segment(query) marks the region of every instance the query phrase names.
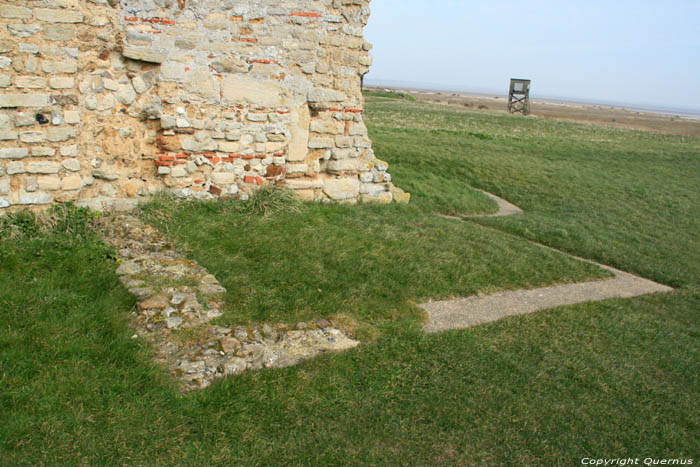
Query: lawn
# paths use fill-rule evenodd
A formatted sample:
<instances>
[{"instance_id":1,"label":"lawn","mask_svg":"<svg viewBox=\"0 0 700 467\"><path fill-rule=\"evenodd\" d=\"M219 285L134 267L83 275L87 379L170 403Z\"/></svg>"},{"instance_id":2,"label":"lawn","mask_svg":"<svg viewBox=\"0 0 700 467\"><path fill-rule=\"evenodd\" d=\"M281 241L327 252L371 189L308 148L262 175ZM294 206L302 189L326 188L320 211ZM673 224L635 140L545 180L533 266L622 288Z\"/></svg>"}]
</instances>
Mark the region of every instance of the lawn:
<instances>
[{"instance_id":1,"label":"lawn","mask_svg":"<svg viewBox=\"0 0 700 467\"><path fill-rule=\"evenodd\" d=\"M223 202L170 205L157 217L153 205L143 214L211 270L229 290L223 320L268 321L334 317L346 320L366 343L354 351L313 360L292 368L254 372L219 382L205 391L182 396L167 375L150 361L150 349L130 337L127 317L135 301L115 279L113 255L102 244L83 213L72 213L65 224L55 222L34 233L26 220L21 233L0 241L0 465L270 465L307 464L456 465L499 464L508 465L579 464L582 457L698 457L697 440L700 436L700 252L696 245L700 221L700 139L599 128L541 119L488 115L463 109L374 96L367 99L367 116L378 156L388 161L396 184L414 193L410 206L305 206L300 212L262 217ZM415 303L430 296L444 297L575 280L600 274L598 270L528 244L526 237L678 287L675 293L563 307L460 331L424 336ZM469 186L487 189L523 207L526 214L514 218L450 221L433 213L462 214L494 208Z\"/></svg>"}]
</instances>

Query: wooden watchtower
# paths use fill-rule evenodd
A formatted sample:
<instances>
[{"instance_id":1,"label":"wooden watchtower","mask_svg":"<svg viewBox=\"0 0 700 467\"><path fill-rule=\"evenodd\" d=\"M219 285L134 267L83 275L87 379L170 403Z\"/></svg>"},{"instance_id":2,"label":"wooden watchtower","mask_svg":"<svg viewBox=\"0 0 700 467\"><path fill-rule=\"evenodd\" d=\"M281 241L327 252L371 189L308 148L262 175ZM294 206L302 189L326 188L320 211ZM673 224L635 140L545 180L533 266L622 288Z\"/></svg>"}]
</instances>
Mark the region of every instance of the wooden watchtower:
<instances>
[{"instance_id":1,"label":"wooden watchtower","mask_svg":"<svg viewBox=\"0 0 700 467\"><path fill-rule=\"evenodd\" d=\"M508 111L511 113L519 112L527 116L530 112L530 98L529 100L530 85L531 81L524 79L510 79L510 87L508 103Z\"/></svg>"}]
</instances>

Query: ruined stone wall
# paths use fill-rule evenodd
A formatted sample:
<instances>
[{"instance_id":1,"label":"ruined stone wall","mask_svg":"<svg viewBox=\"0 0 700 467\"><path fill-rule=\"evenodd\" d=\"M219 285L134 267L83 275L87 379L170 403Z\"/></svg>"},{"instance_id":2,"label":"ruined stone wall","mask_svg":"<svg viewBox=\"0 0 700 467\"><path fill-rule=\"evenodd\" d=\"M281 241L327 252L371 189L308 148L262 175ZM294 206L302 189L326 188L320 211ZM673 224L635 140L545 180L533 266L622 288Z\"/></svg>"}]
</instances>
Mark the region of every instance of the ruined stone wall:
<instances>
[{"instance_id":1,"label":"ruined stone wall","mask_svg":"<svg viewBox=\"0 0 700 467\"><path fill-rule=\"evenodd\" d=\"M294 189L307 199L344 201L405 199L404 193L392 186L386 163L375 158L363 119L361 79L371 63L370 47L361 34L369 14L369 0L3 0L0 4L0 209L72 201L98 208L109 207L128 208L156 191L171 190L183 197L237 196L243 198L262 184L275 183Z\"/></svg>"}]
</instances>

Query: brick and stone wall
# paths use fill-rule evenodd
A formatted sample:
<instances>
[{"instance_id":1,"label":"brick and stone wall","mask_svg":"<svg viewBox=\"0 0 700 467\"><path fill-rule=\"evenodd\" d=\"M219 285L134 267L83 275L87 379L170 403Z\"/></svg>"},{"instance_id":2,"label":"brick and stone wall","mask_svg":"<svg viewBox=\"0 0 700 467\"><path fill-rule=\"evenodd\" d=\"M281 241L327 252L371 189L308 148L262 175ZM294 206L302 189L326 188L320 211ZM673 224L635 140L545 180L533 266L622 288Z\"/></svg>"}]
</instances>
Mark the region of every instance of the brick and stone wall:
<instances>
[{"instance_id":1,"label":"brick and stone wall","mask_svg":"<svg viewBox=\"0 0 700 467\"><path fill-rule=\"evenodd\" d=\"M263 184L276 183L290 187L307 199L340 201L405 199L407 195L392 186L386 163L375 158L363 119L361 80L371 63L370 47L361 34L370 12L368 0L5 0L0 3L0 210L70 201L98 208L129 208L155 191L170 190L184 197L234 196L243 198Z\"/></svg>"}]
</instances>

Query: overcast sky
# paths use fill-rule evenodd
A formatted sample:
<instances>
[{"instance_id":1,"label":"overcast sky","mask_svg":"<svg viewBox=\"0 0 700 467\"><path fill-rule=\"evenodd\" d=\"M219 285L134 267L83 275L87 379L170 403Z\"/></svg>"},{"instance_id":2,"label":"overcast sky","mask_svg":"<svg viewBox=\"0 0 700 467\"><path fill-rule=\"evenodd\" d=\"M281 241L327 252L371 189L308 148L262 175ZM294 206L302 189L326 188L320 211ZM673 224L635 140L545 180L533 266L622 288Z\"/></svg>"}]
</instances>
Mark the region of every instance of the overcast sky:
<instances>
[{"instance_id":1,"label":"overcast sky","mask_svg":"<svg viewBox=\"0 0 700 467\"><path fill-rule=\"evenodd\" d=\"M366 38L373 44L374 63L366 80L396 80L459 86L468 90L506 93L510 77L533 79L532 93L537 95L700 109L700 0L530 0L373 0L370 21L365 31Z\"/></svg>"}]
</instances>

